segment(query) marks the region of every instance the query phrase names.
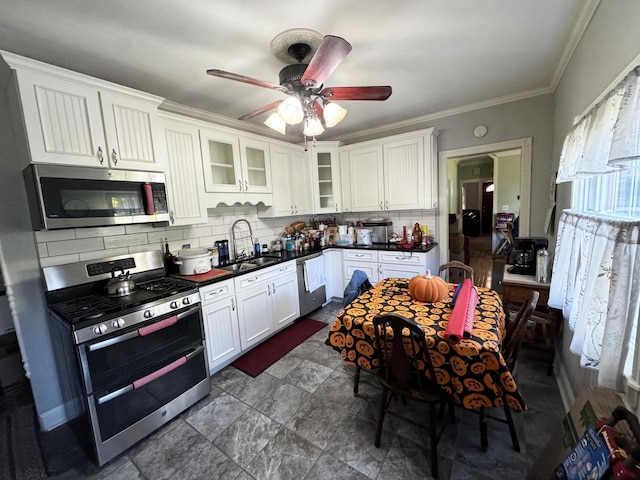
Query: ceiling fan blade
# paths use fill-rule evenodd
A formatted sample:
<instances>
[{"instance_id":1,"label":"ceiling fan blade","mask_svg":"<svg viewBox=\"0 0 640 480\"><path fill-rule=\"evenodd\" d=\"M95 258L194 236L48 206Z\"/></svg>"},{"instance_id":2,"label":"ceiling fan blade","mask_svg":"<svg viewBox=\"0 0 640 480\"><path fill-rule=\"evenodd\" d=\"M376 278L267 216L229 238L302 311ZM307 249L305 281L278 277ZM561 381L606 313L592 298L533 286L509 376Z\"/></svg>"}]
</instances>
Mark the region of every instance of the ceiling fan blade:
<instances>
[{"instance_id":1,"label":"ceiling fan blade","mask_svg":"<svg viewBox=\"0 0 640 480\"><path fill-rule=\"evenodd\" d=\"M352 86L348 87L331 87L325 88L318 94L328 100L367 100L382 101L387 99L392 94L392 88L389 86Z\"/></svg>"},{"instance_id":2,"label":"ceiling fan blade","mask_svg":"<svg viewBox=\"0 0 640 480\"><path fill-rule=\"evenodd\" d=\"M343 60L351 50L352 46L347 41L340 37L328 35L324 38L306 69L301 79L302 84L309 88L316 88L324 83L325 81Z\"/></svg>"},{"instance_id":3,"label":"ceiling fan blade","mask_svg":"<svg viewBox=\"0 0 640 480\"><path fill-rule=\"evenodd\" d=\"M273 102L258 109L254 111L244 115L238 118L238 120L246 120L254 117L269 111L278 107L278 106L282 101L283 100L278 100L280 101Z\"/></svg>"},{"instance_id":4,"label":"ceiling fan blade","mask_svg":"<svg viewBox=\"0 0 640 480\"><path fill-rule=\"evenodd\" d=\"M278 91L287 92L287 90L284 86L270 82L256 79L242 75L229 72L217 69L207 69L207 74L218 77L224 78L249 84Z\"/></svg>"}]
</instances>

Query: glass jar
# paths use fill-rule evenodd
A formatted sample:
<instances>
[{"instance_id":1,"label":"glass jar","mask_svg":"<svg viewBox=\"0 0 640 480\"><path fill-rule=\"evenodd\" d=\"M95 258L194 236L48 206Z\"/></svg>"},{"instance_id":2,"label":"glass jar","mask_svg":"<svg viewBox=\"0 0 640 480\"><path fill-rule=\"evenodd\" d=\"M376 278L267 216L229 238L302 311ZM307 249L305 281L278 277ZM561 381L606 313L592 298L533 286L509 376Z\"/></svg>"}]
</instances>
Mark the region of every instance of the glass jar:
<instances>
[{"instance_id":1,"label":"glass jar","mask_svg":"<svg viewBox=\"0 0 640 480\"><path fill-rule=\"evenodd\" d=\"M536 281L543 283L549 283L549 252L545 248L538 250L536 257Z\"/></svg>"}]
</instances>

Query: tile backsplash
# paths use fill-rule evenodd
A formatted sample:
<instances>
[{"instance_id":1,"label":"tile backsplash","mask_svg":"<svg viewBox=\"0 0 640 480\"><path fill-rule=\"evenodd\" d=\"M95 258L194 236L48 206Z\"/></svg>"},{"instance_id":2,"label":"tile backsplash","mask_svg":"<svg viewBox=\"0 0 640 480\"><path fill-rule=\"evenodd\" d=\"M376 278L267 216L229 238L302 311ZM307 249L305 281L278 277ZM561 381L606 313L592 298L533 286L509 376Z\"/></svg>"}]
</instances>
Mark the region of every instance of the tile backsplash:
<instances>
[{"instance_id":1,"label":"tile backsplash","mask_svg":"<svg viewBox=\"0 0 640 480\"><path fill-rule=\"evenodd\" d=\"M302 220L312 225L315 219L324 219L335 217L337 223L343 224L380 216L390 217L394 225L394 231L401 234L403 226L412 227L416 222L428 225L429 233L436 238L436 216L434 210L419 210L396 212L371 212L345 213L333 215L317 215L304 217L258 218L256 206L232 206L209 209L208 223L178 227L155 227L149 224L42 231L35 232L41 267L70 263L149 250L162 250L165 238L167 238L170 250L175 253L188 243L192 248L212 246L215 240L231 239L231 226L237 219L246 219L250 224L254 235L263 243L271 244L282 237L284 228L294 222Z\"/></svg>"}]
</instances>

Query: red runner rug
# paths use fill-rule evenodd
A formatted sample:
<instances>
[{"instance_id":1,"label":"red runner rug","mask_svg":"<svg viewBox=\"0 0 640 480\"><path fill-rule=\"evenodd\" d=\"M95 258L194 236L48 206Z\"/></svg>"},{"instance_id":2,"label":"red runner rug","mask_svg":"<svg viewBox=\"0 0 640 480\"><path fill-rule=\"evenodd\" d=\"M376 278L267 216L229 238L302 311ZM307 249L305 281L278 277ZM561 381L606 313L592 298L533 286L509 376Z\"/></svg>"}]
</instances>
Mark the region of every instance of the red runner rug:
<instances>
[{"instance_id":1,"label":"red runner rug","mask_svg":"<svg viewBox=\"0 0 640 480\"><path fill-rule=\"evenodd\" d=\"M251 376L254 378L305 340L323 328L329 326L325 323L314 320L305 318L295 322L291 325L254 348L233 362L231 365Z\"/></svg>"}]
</instances>

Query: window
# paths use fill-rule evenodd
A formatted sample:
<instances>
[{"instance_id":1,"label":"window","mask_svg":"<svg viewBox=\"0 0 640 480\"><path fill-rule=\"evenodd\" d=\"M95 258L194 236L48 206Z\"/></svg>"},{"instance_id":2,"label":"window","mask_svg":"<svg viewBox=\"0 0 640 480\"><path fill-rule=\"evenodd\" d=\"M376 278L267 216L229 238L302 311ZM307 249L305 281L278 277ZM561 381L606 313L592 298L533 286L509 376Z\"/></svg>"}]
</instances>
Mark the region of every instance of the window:
<instances>
[{"instance_id":1,"label":"window","mask_svg":"<svg viewBox=\"0 0 640 480\"><path fill-rule=\"evenodd\" d=\"M634 168L573 181L572 208L577 211L584 213L598 213L632 219L640 219L640 166Z\"/></svg>"}]
</instances>

